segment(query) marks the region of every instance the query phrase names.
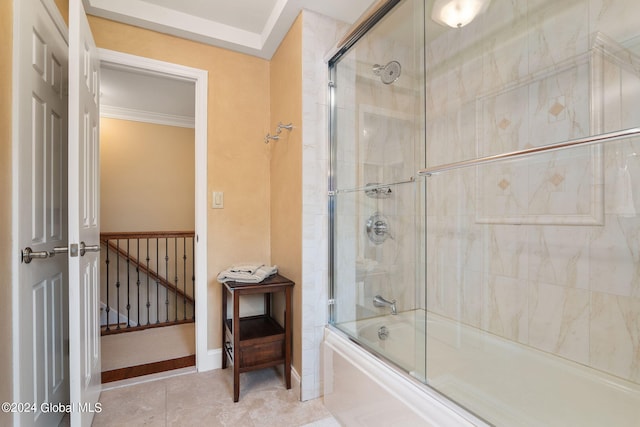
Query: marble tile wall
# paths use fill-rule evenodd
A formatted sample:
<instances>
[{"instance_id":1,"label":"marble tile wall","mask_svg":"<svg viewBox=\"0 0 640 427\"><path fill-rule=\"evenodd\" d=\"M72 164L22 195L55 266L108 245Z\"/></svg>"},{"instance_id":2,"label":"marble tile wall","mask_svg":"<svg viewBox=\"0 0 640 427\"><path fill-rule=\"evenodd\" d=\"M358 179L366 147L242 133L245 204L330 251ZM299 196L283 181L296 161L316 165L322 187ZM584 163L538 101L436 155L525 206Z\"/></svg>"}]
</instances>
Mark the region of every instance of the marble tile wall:
<instances>
[{"instance_id":1,"label":"marble tile wall","mask_svg":"<svg viewBox=\"0 0 640 427\"><path fill-rule=\"evenodd\" d=\"M444 173L427 179L426 308L498 335L640 384L640 167L640 139L629 139L597 147L540 155L524 161L506 162ZM633 0L575 0L564 2L541 0L518 0L494 3L477 21L462 29L445 31L427 42L427 163L431 166L536 146L640 125L640 31L637 26L640 12Z\"/></svg>"},{"instance_id":2,"label":"marble tile wall","mask_svg":"<svg viewBox=\"0 0 640 427\"><path fill-rule=\"evenodd\" d=\"M301 398L304 401L321 396L323 388L321 371L320 346L323 339L324 328L328 321L328 243L329 239L328 226L328 210L327 183L329 160L328 137L328 85L328 76L325 55L348 28L346 24L338 22L330 18L305 10L303 14L302 44L303 100L303 136L302 169L303 212L302 279L303 292L302 297L302 347Z\"/></svg>"},{"instance_id":3,"label":"marble tile wall","mask_svg":"<svg viewBox=\"0 0 640 427\"><path fill-rule=\"evenodd\" d=\"M398 310L411 310L420 304L420 296L418 254L424 246L416 230L422 217L419 210L421 198L418 194L419 184L412 182L416 171L423 166L424 152L423 93L422 75L424 51L422 37L423 1L406 1L397 7L351 49L339 62L336 73L337 155L336 181L338 190L350 189L376 183L389 184L390 193L384 198L367 196L364 191L340 192L336 198L336 315L337 323L388 313L389 308L374 308L372 300L378 293L388 299L396 299ZM372 243L366 232L366 224L376 212L388 219L389 237L382 243ZM400 77L392 84L384 84L374 70L376 65L383 66L396 60L402 67Z\"/></svg>"}]
</instances>

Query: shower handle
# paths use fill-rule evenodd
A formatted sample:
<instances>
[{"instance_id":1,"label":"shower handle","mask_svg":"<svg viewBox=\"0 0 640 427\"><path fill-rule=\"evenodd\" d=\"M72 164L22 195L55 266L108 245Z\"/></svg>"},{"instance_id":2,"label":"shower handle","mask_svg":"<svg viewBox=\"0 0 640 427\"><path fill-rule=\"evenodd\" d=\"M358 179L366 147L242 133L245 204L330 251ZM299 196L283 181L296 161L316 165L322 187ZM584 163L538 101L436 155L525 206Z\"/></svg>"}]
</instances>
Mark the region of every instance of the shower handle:
<instances>
[{"instance_id":1,"label":"shower handle","mask_svg":"<svg viewBox=\"0 0 640 427\"><path fill-rule=\"evenodd\" d=\"M378 220L373 223L372 229L375 234L379 236L385 236L394 240L393 236L390 234L388 224L386 221L382 220Z\"/></svg>"},{"instance_id":2,"label":"shower handle","mask_svg":"<svg viewBox=\"0 0 640 427\"><path fill-rule=\"evenodd\" d=\"M376 221L375 221L372 227L373 230L376 235L384 235L388 233L388 228L387 224L383 221L382 220L378 220Z\"/></svg>"},{"instance_id":3,"label":"shower handle","mask_svg":"<svg viewBox=\"0 0 640 427\"><path fill-rule=\"evenodd\" d=\"M374 244L381 244L388 238L394 239L393 238L389 231L389 224L387 219L383 215L378 212L376 212L369 218L366 224L366 231L369 238Z\"/></svg>"}]
</instances>

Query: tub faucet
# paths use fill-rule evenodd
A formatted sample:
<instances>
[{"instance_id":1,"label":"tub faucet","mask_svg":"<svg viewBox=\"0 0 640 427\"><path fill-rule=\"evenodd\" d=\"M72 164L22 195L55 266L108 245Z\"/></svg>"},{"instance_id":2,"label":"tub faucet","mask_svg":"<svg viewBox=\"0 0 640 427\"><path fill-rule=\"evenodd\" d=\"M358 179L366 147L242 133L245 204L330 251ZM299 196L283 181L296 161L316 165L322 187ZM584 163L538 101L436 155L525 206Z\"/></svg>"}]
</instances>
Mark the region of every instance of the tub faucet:
<instances>
[{"instance_id":1,"label":"tub faucet","mask_svg":"<svg viewBox=\"0 0 640 427\"><path fill-rule=\"evenodd\" d=\"M384 307L386 306L391 308L391 312L392 316L397 314L396 301L395 299L391 301L387 300L381 296L380 295L376 295L373 299L373 305L376 307Z\"/></svg>"}]
</instances>

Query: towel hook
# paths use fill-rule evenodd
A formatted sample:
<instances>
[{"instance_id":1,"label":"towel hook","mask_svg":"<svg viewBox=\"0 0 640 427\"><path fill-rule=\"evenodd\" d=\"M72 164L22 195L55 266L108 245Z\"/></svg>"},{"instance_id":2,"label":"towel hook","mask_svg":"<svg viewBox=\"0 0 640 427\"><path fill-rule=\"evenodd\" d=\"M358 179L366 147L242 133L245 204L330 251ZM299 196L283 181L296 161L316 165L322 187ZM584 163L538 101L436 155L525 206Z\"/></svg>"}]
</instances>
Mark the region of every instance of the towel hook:
<instances>
[{"instance_id":1,"label":"towel hook","mask_svg":"<svg viewBox=\"0 0 640 427\"><path fill-rule=\"evenodd\" d=\"M277 126L277 134L280 134L282 130L283 129L287 129L285 130L291 131L293 127L292 123L290 123L286 125L281 122L279 122Z\"/></svg>"},{"instance_id":2,"label":"towel hook","mask_svg":"<svg viewBox=\"0 0 640 427\"><path fill-rule=\"evenodd\" d=\"M267 144L268 144L270 140L278 140L281 138L277 135L272 135L269 133L268 132L264 139L264 143Z\"/></svg>"},{"instance_id":3,"label":"towel hook","mask_svg":"<svg viewBox=\"0 0 640 427\"><path fill-rule=\"evenodd\" d=\"M272 135L269 133L265 136L264 141L265 144L268 144L270 140L279 140L281 136L279 136L283 129L290 131L293 129L293 125L291 122L287 124L283 124L282 122L279 122L277 126L276 131L274 135Z\"/></svg>"}]
</instances>

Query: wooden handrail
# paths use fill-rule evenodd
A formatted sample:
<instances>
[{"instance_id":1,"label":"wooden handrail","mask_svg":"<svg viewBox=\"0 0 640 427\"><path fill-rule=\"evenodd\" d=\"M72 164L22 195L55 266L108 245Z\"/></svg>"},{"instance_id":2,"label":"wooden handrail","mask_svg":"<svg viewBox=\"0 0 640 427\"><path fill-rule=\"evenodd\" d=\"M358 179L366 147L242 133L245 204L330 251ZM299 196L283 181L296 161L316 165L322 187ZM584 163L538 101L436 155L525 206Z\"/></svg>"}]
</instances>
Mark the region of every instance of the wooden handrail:
<instances>
[{"instance_id":1,"label":"wooden handrail","mask_svg":"<svg viewBox=\"0 0 640 427\"><path fill-rule=\"evenodd\" d=\"M103 243L108 240L113 240L120 239L122 240L129 239L164 238L187 237L195 237L195 231L144 231L142 232L106 232L100 233L100 239Z\"/></svg>"},{"instance_id":2,"label":"wooden handrail","mask_svg":"<svg viewBox=\"0 0 640 427\"><path fill-rule=\"evenodd\" d=\"M101 243L107 245L108 240L108 249L110 249L117 253L121 257L127 259L138 268L140 272L147 274L151 279L155 280L164 287L170 289L186 299L189 303L194 304L194 298L185 293L174 284L170 282L151 269L148 268L124 249L119 247L111 241L119 239L123 240L127 237L113 237L103 238L104 235L112 234L115 236L122 236L126 233L101 233ZM148 237L129 237L129 239L146 238ZM162 237L168 237L165 233ZM136 234L130 233L136 235L141 235L138 233ZM160 235L154 235L155 238ZM173 235L169 237L176 237Z\"/></svg>"}]
</instances>

